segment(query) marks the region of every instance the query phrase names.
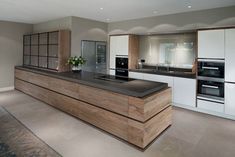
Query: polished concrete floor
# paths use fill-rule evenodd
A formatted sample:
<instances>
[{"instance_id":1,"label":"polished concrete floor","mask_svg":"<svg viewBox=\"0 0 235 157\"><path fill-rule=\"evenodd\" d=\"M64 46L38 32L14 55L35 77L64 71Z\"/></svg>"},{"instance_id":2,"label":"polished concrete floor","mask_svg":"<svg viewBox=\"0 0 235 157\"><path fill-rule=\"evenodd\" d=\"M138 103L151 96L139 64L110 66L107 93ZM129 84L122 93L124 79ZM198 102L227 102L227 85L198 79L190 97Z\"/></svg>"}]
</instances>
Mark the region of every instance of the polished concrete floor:
<instances>
[{"instance_id":1,"label":"polished concrete floor","mask_svg":"<svg viewBox=\"0 0 235 157\"><path fill-rule=\"evenodd\" d=\"M178 108L174 108L173 117L173 125L162 134L148 149L143 152L128 144L79 120L41 102L33 98L18 91L12 91L0 93L0 105L2 106L41 139L64 157L235 157L235 121L220 118L200 113L190 111Z\"/></svg>"}]
</instances>

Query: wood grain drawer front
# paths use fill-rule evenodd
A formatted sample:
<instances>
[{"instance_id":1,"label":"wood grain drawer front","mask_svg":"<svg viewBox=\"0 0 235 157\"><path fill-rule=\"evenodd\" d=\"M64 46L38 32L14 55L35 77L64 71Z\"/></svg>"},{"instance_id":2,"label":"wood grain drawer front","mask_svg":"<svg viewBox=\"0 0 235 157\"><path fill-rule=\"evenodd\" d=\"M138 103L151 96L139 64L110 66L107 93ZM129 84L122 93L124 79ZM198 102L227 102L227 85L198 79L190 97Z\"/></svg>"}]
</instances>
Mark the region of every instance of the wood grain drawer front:
<instances>
[{"instance_id":1,"label":"wood grain drawer front","mask_svg":"<svg viewBox=\"0 0 235 157\"><path fill-rule=\"evenodd\" d=\"M128 116L128 96L123 95L116 93L111 92L100 89L95 88L87 86L81 85L80 84L79 91L79 99L83 101L87 102L106 109L123 115Z\"/></svg>"},{"instance_id":2,"label":"wood grain drawer front","mask_svg":"<svg viewBox=\"0 0 235 157\"><path fill-rule=\"evenodd\" d=\"M79 97L79 85L77 83L66 81L61 79L51 78L52 77L48 78L49 82L49 89L65 95L78 99Z\"/></svg>"},{"instance_id":3,"label":"wood grain drawer front","mask_svg":"<svg viewBox=\"0 0 235 157\"><path fill-rule=\"evenodd\" d=\"M29 82L42 87L58 92L62 94L67 95L71 97L78 98L79 85L76 83L71 82L60 79L58 79L31 72L15 69L15 77L22 80Z\"/></svg>"},{"instance_id":4,"label":"wood grain drawer front","mask_svg":"<svg viewBox=\"0 0 235 157\"><path fill-rule=\"evenodd\" d=\"M156 94L154 94L142 99L133 97L129 97L129 116L134 118L138 120L143 122L147 120L155 115L161 111L165 108L171 105L172 101L172 90L173 89L169 88L165 90Z\"/></svg>"},{"instance_id":5,"label":"wood grain drawer front","mask_svg":"<svg viewBox=\"0 0 235 157\"><path fill-rule=\"evenodd\" d=\"M49 78L47 76L41 75L34 73L26 71L15 69L15 77L22 80L38 85L42 87L47 88L49 87L49 80L48 80Z\"/></svg>"},{"instance_id":6,"label":"wood grain drawer front","mask_svg":"<svg viewBox=\"0 0 235 157\"><path fill-rule=\"evenodd\" d=\"M18 79L15 79L15 87L16 89L21 91L34 97L46 103L50 102L48 101L49 99L48 94L48 90L45 89L34 85Z\"/></svg>"}]
</instances>

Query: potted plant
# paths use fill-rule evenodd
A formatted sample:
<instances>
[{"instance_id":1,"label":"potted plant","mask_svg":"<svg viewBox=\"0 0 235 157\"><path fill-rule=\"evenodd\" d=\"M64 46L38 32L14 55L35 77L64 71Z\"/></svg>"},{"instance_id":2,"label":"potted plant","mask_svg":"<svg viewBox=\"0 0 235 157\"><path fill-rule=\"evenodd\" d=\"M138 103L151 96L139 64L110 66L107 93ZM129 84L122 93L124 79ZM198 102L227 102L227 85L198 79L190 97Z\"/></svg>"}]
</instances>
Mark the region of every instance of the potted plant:
<instances>
[{"instance_id":1,"label":"potted plant","mask_svg":"<svg viewBox=\"0 0 235 157\"><path fill-rule=\"evenodd\" d=\"M82 67L82 64L83 66L86 62L86 60L81 56L78 57L76 56L72 57L69 58L67 63L72 66L72 70L73 72L77 72L81 71Z\"/></svg>"}]
</instances>

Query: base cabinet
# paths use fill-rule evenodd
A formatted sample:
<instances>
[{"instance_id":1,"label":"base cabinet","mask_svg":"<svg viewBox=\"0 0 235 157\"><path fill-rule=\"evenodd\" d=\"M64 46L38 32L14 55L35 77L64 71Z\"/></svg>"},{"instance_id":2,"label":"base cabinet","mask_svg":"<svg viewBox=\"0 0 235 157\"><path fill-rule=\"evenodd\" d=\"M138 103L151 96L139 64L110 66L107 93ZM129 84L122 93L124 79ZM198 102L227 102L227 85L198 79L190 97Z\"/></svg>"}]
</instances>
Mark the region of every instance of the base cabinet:
<instances>
[{"instance_id":1,"label":"base cabinet","mask_svg":"<svg viewBox=\"0 0 235 157\"><path fill-rule=\"evenodd\" d=\"M223 113L224 111L224 104L220 103L212 102L204 100L202 100L198 99L197 102L197 106L198 108L203 110L215 112L219 113Z\"/></svg>"},{"instance_id":2,"label":"base cabinet","mask_svg":"<svg viewBox=\"0 0 235 157\"><path fill-rule=\"evenodd\" d=\"M196 107L196 79L191 79L175 77L174 79L173 92L173 102L180 105L185 105L193 107Z\"/></svg>"},{"instance_id":3,"label":"base cabinet","mask_svg":"<svg viewBox=\"0 0 235 157\"><path fill-rule=\"evenodd\" d=\"M173 77L169 76L158 75L154 74L143 74L144 81L145 80L160 82L168 83L169 88L170 87L173 87Z\"/></svg>"},{"instance_id":4,"label":"base cabinet","mask_svg":"<svg viewBox=\"0 0 235 157\"><path fill-rule=\"evenodd\" d=\"M234 97L235 89L235 84L229 83L225 83L225 114L232 115L230 116L235 116L235 95Z\"/></svg>"},{"instance_id":5,"label":"base cabinet","mask_svg":"<svg viewBox=\"0 0 235 157\"><path fill-rule=\"evenodd\" d=\"M129 72L129 76L130 78L139 79L144 79L144 75L142 73L134 72Z\"/></svg>"}]
</instances>

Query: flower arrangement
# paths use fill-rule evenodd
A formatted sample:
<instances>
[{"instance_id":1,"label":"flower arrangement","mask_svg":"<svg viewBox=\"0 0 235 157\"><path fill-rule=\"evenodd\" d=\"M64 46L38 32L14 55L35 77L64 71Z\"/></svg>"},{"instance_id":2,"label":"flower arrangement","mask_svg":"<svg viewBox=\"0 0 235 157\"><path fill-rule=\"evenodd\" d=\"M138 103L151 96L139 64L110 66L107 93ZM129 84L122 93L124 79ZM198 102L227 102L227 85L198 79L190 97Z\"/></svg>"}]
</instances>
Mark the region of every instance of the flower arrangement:
<instances>
[{"instance_id":1,"label":"flower arrangement","mask_svg":"<svg viewBox=\"0 0 235 157\"><path fill-rule=\"evenodd\" d=\"M70 65L75 66L80 66L85 64L86 62L86 60L81 56L78 57L76 56L72 57L69 58L67 63Z\"/></svg>"},{"instance_id":2,"label":"flower arrangement","mask_svg":"<svg viewBox=\"0 0 235 157\"><path fill-rule=\"evenodd\" d=\"M70 57L67 62L67 64L72 65L72 71L76 72L81 71L81 66L85 64L86 62L86 60L81 56L78 57L76 56L72 57Z\"/></svg>"}]
</instances>

